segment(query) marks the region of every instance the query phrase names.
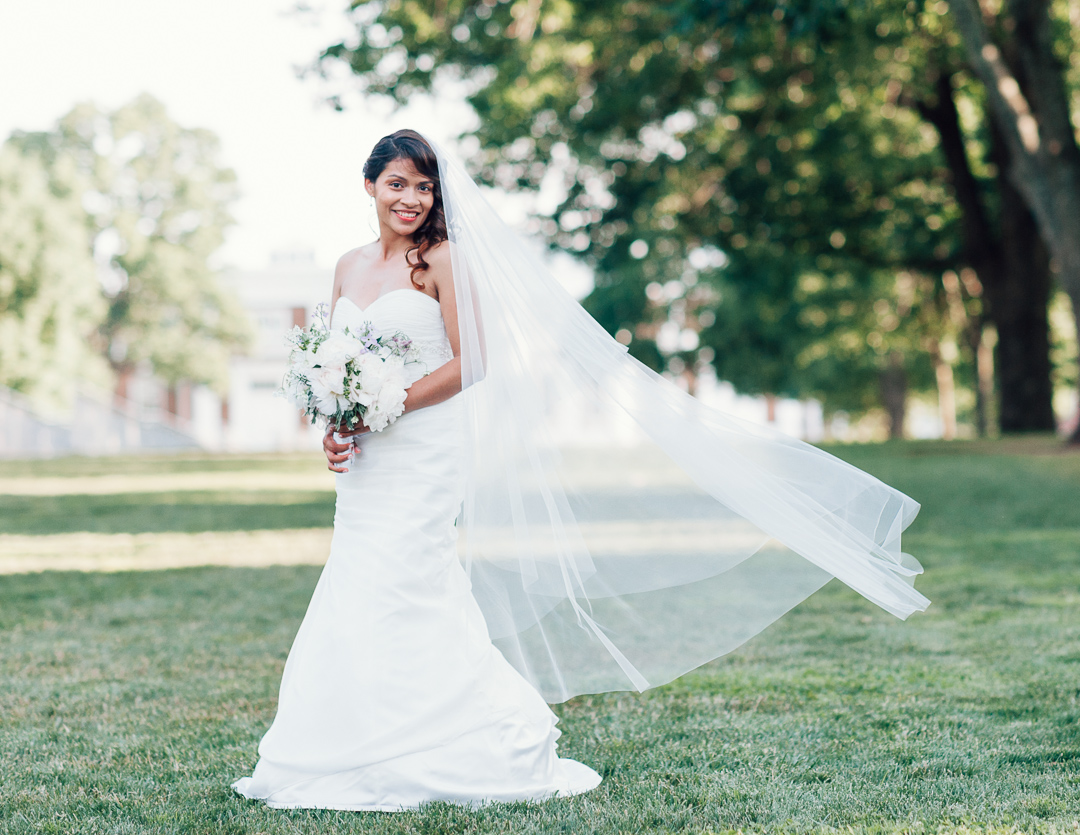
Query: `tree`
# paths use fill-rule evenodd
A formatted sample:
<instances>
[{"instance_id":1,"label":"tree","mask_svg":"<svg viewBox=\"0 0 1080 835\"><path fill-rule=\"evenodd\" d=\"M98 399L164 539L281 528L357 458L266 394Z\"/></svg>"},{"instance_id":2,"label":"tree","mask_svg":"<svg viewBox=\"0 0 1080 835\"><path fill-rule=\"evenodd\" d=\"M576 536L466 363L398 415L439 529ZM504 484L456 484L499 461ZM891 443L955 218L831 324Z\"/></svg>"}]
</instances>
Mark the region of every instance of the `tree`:
<instances>
[{"instance_id":1,"label":"tree","mask_svg":"<svg viewBox=\"0 0 1080 835\"><path fill-rule=\"evenodd\" d=\"M15 139L23 148L36 150L55 170L73 165L85 178L86 186L81 195L107 307L97 332L98 348L115 370L118 395L125 395L128 377L140 363L147 362L165 382L190 381L224 387L229 354L247 344L248 324L238 304L220 286L208 260L223 241L224 231L231 222L229 206L236 195L235 174L218 163L218 141L210 131L184 128L171 120L162 104L147 94L109 114L88 103L74 108L50 133L17 135Z\"/></svg>"},{"instance_id":2,"label":"tree","mask_svg":"<svg viewBox=\"0 0 1080 835\"><path fill-rule=\"evenodd\" d=\"M1033 216L1007 175L1009 154L1000 134L985 117L985 95L968 71L954 31L922 32L921 37L927 42L926 85L902 98L939 131L941 150L951 172L951 186L961 213L962 258L977 274L984 289L982 317L995 326L997 338L997 375L1000 392L1000 427L1005 432L1052 431L1055 427L1051 374L1048 309L1052 283L1051 265ZM963 128L958 112L961 105L977 114L975 130ZM982 337L977 327L969 335L976 342Z\"/></svg>"},{"instance_id":3,"label":"tree","mask_svg":"<svg viewBox=\"0 0 1080 835\"><path fill-rule=\"evenodd\" d=\"M950 85L946 101L940 81L954 82L959 47L939 4L893 2L776 4L765 2L634 3L544 2L489 3L457 0L430 13L411 3L358 4L358 43L329 47L322 60L346 60L368 90L404 101L415 90L430 89L440 73L464 79L473 87L468 99L480 117L475 172L488 183L535 188L547 177L564 177L567 196L541 231L559 246L579 253L597 269L597 288L585 303L611 331L631 336L630 350L654 365L693 367L702 349L662 350L655 340L679 326L675 347L700 342L721 374L749 391L817 395L832 405L859 400L909 377L948 380L939 346L960 326L942 276L962 274L976 251L968 210L1003 207L1001 225L984 224L983 243L1011 232L1014 251L1026 244L1007 199L986 199L991 174L965 156L972 138L961 135L962 160L941 152L947 136L927 115L973 93L963 84ZM987 277L984 300L979 280L958 283L965 338L958 340L959 362L971 368L982 354L982 316L1001 318L998 368L1002 381L1035 379L1042 404L1050 402L1044 299L1028 293L1028 309L1044 312L1025 327L1009 328L1008 282ZM1002 416L1026 410L1032 391L1004 383ZM962 162L978 193L975 205L958 200L957 165ZM692 263L704 250L725 253L723 269L698 270ZM916 309L895 294L904 274L933 291L908 294Z\"/></svg>"},{"instance_id":4,"label":"tree","mask_svg":"<svg viewBox=\"0 0 1080 835\"><path fill-rule=\"evenodd\" d=\"M72 165L59 165L50 173L37 155L24 153L12 142L0 146L0 383L26 394L47 410L64 409L69 403L75 379L108 375L103 362L87 348L104 311L90 246L90 240L79 198L79 179Z\"/></svg>"},{"instance_id":5,"label":"tree","mask_svg":"<svg viewBox=\"0 0 1080 835\"><path fill-rule=\"evenodd\" d=\"M984 84L991 117L1002 147L1002 167L1016 193L1031 212L1049 255L1054 259L1063 288L1072 301L1074 309L1080 311L1080 150L1073 125L1062 53L1071 51L1071 38L1053 14L1050 0L1010 0L996 13L969 0L950 0L950 9L964 43L972 70ZM1071 440L1080 444L1080 426Z\"/></svg>"}]
</instances>

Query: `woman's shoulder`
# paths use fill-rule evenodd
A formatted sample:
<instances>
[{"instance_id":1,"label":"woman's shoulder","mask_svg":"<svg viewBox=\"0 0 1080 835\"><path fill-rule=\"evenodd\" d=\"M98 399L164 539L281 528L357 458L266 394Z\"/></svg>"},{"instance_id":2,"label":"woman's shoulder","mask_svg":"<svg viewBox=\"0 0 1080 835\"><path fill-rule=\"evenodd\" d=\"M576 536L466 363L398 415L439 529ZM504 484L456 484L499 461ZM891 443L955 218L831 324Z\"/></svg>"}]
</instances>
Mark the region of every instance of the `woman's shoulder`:
<instances>
[{"instance_id":1,"label":"woman's shoulder","mask_svg":"<svg viewBox=\"0 0 1080 835\"><path fill-rule=\"evenodd\" d=\"M430 263L440 262L441 263L449 264L453 245L447 238L433 245L425 251L425 259Z\"/></svg>"},{"instance_id":2,"label":"woman's shoulder","mask_svg":"<svg viewBox=\"0 0 1080 835\"><path fill-rule=\"evenodd\" d=\"M444 288L453 284L453 275L452 258L453 244L447 239L434 245L424 253L424 259L429 266L425 273L434 282L437 292L441 294Z\"/></svg>"},{"instance_id":3,"label":"woman's shoulder","mask_svg":"<svg viewBox=\"0 0 1080 835\"><path fill-rule=\"evenodd\" d=\"M363 269L363 262L370 261L374 244L369 243L350 250L341 256L338 260L334 271L335 285L339 285L344 279L358 269Z\"/></svg>"},{"instance_id":4,"label":"woman's shoulder","mask_svg":"<svg viewBox=\"0 0 1080 835\"><path fill-rule=\"evenodd\" d=\"M452 260L453 244L448 240L444 240L435 244L425 251L423 255L425 262L429 265L429 269L434 276L445 275L449 277L452 273Z\"/></svg>"},{"instance_id":5,"label":"woman's shoulder","mask_svg":"<svg viewBox=\"0 0 1080 835\"><path fill-rule=\"evenodd\" d=\"M377 241L359 246L348 251L339 258L337 263L338 267L348 266L362 260L370 258L373 248L377 245Z\"/></svg>"}]
</instances>

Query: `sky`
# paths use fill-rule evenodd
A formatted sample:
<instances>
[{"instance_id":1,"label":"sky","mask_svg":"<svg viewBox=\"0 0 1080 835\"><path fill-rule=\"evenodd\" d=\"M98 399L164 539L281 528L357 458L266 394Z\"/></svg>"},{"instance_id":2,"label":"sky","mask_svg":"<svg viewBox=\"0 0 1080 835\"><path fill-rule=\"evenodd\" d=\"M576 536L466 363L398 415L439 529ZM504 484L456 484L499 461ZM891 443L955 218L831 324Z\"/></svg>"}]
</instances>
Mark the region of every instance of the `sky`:
<instances>
[{"instance_id":1,"label":"sky","mask_svg":"<svg viewBox=\"0 0 1080 835\"><path fill-rule=\"evenodd\" d=\"M147 91L163 102L172 118L183 126L208 128L221 138L223 164L236 170L242 195L233 209L237 223L216 259L222 267L257 269L266 265L274 251L312 249L318 264L331 268L340 254L375 237L362 182L362 163L378 138L401 127L415 127L445 141L468 127L473 115L461 101L423 102L395 114L386 103L352 95L345 113L336 112L322 101L328 88L317 79L299 80L295 68L311 64L321 49L349 35L345 0L312 3L317 12L299 15L292 11L296 0L0 0L0 140L15 130L47 130L77 102L90 101L111 110Z\"/></svg>"}]
</instances>

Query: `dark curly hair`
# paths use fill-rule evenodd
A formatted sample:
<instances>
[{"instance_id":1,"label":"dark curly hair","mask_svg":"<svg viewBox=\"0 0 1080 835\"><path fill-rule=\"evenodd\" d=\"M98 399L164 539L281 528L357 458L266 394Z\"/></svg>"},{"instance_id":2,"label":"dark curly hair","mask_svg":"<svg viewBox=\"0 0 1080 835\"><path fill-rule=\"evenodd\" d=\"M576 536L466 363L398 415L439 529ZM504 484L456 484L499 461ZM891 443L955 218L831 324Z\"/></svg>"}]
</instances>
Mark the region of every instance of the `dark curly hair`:
<instances>
[{"instance_id":1,"label":"dark curly hair","mask_svg":"<svg viewBox=\"0 0 1080 835\"><path fill-rule=\"evenodd\" d=\"M406 250L405 257L411 267L410 280L420 290L424 285L416 280L417 273L428 269L429 265L424 258L424 253L448 238L440 184L437 157L433 149L420 134L413 130L403 129L380 139L364 164L363 176L374 183L390 162L400 159L410 161L419 173L433 182L433 203L425 222L413 235L414 245ZM415 262L409 257L413 252L416 256Z\"/></svg>"}]
</instances>

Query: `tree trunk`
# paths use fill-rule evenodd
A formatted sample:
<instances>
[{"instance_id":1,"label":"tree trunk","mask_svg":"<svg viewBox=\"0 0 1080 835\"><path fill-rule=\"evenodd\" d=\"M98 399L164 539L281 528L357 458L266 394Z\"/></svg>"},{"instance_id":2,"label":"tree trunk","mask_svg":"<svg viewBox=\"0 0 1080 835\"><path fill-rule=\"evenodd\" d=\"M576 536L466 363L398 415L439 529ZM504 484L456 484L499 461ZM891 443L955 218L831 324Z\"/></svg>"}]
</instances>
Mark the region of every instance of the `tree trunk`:
<instances>
[{"instance_id":1,"label":"tree trunk","mask_svg":"<svg viewBox=\"0 0 1080 835\"><path fill-rule=\"evenodd\" d=\"M950 9L972 67L986 89L991 117L1009 151L1008 177L1035 217L1041 236L1054 262L1063 288L1073 302L1074 311L1080 311L1080 150L1075 139L1063 69L1055 54L1049 0L1010 0L1004 13L1009 17L1002 29L1012 33L1003 50L993 42L977 0L950 0ZM1080 425L1072 440L1080 443Z\"/></svg>"},{"instance_id":2,"label":"tree trunk","mask_svg":"<svg viewBox=\"0 0 1080 835\"><path fill-rule=\"evenodd\" d=\"M880 373L879 379L881 400L888 416L889 424L889 439L900 439L904 437L904 427L906 415L907 378L902 356L895 352L889 356L888 364Z\"/></svg>"},{"instance_id":3,"label":"tree trunk","mask_svg":"<svg viewBox=\"0 0 1080 835\"><path fill-rule=\"evenodd\" d=\"M999 282L984 282L985 297L989 304L989 316L997 329L996 363L999 397L999 423L1002 433L1055 431L1056 425L1053 406L1048 308L1052 283L1048 253L1040 237L1035 220L1011 185L1002 176L999 183L1002 200L1002 268Z\"/></svg>"},{"instance_id":4,"label":"tree trunk","mask_svg":"<svg viewBox=\"0 0 1080 835\"><path fill-rule=\"evenodd\" d=\"M991 130L992 153L999 170L997 181L1000 203L998 224L994 224L985 210L978 183L971 170L954 100L950 74L942 73L936 84L936 101L918 103L919 112L936 127L952 177L952 185L962 212L965 258L977 274L983 289L984 314L996 327L998 335L997 361L1000 429L1004 432L1053 431L1055 424L1053 412L1048 310L1051 281L1049 257L1033 215L1005 172L1010 169L1011 147L999 130ZM981 386L977 395L981 435L985 435L986 389Z\"/></svg>"},{"instance_id":5,"label":"tree trunk","mask_svg":"<svg viewBox=\"0 0 1080 835\"><path fill-rule=\"evenodd\" d=\"M994 399L994 351L997 341L996 330L980 324L979 328L974 332L972 346L975 357L976 373L976 395L977 429L978 437L987 437L993 420L990 412Z\"/></svg>"},{"instance_id":6,"label":"tree trunk","mask_svg":"<svg viewBox=\"0 0 1080 835\"><path fill-rule=\"evenodd\" d=\"M698 385L698 375L695 370L691 365L687 365L682 375L685 382L687 393L694 397L697 397Z\"/></svg>"},{"instance_id":7,"label":"tree trunk","mask_svg":"<svg viewBox=\"0 0 1080 835\"><path fill-rule=\"evenodd\" d=\"M125 365L114 365L115 381L113 393L114 405L118 408L123 408L130 398L130 384L135 370L131 366Z\"/></svg>"},{"instance_id":8,"label":"tree trunk","mask_svg":"<svg viewBox=\"0 0 1080 835\"><path fill-rule=\"evenodd\" d=\"M955 389L955 378L952 364L943 355L940 345L934 345L931 355L935 371L938 396L939 414L942 425L942 439L947 440L955 440L957 433L957 419Z\"/></svg>"}]
</instances>

